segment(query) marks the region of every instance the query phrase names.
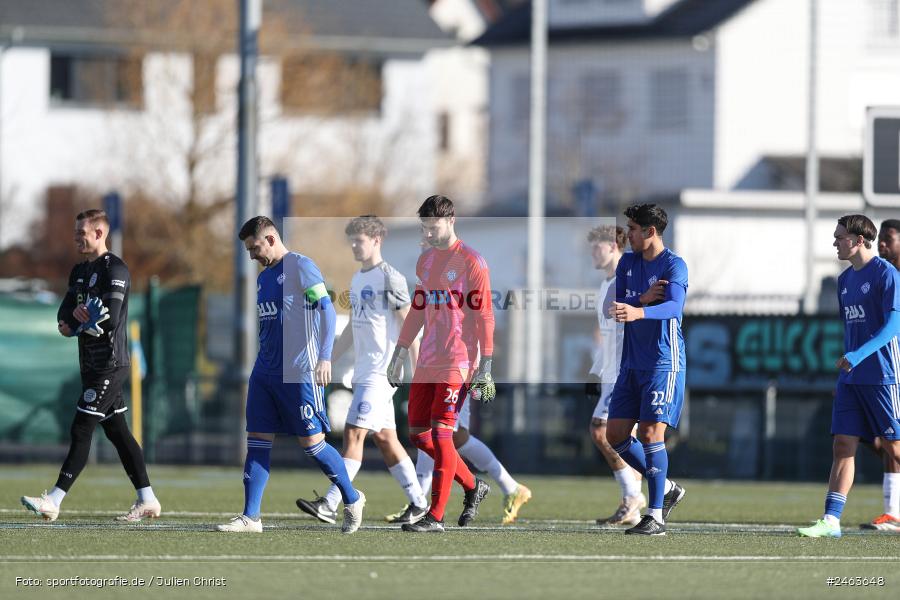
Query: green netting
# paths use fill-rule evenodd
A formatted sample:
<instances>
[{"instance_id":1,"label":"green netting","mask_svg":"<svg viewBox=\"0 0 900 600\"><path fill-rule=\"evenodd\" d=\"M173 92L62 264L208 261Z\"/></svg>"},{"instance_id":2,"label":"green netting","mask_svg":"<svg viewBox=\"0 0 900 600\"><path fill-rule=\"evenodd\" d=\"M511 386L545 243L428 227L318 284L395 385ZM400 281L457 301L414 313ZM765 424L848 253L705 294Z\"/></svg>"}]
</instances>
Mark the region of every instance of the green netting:
<instances>
[{"instance_id":1,"label":"green netting","mask_svg":"<svg viewBox=\"0 0 900 600\"><path fill-rule=\"evenodd\" d=\"M0 295L0 441L51 444L66 440L74 408L81 390L76 341L59 336L56 327L56 314L58 305ZM157 347L157 384L154 394L149 394L145 383L145 401L151 412L145 417L153 420L154 433L162 435L180 421L185 411L181 397L186 379L194 372L197 350L197 327L199 312L200 289L195 286L160 292L158 333L161 339ZM140 294L133 294L129 300L129 319L140 321L145 355L150 359L153 349L147 340L152 329L146 321L146 298Z\"/></svg>"}]
</instances>

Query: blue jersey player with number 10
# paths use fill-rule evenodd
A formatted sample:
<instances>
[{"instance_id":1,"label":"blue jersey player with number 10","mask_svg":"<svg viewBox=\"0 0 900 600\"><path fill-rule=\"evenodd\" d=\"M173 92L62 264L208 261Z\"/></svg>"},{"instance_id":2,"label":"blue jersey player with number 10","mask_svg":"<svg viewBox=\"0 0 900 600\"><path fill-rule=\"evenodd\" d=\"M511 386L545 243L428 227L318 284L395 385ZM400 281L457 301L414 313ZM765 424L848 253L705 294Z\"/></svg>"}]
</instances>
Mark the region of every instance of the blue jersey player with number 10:
<instances>
[{"instance_id":1,"label":"blue jersey player with number 10","mask_svg":"<svg viewBox=\"0 0 900 600\"><path fill-rule=\"evenodd\" d=\"M257 215L242 226L239 236L251 258L265 267L257 279L257 310L259 321L259 353L249 380L246 411L247 433L247 452L244 471L245 503L244 512L216 529L225 532L262 532L260 509L263 492L269 476L270 454L275 434L294 435L304 450L339 489L344 503L343 533L354 533L361 523L365 496L353 487L340 454L324 440L330 428L324 404L324 387L331 382L331 354L334 338L336 315L319 269L311 259L286 249L271 219Z\"/></svg>"},{"instance_id":2,"label":"blue jersey player with number 10","mask_svg":"<svg viewBox=\"0 0 900 600\"><path fill-rule=\"evenodd\" d=\"M627 236L633 252L622 256L616 269L616 300L609 309L610 316L625 324L621 366L610 400L607 430L607 441L627 464L644 475L648 483L649 502L647 511L638 524L626 530L626 534L665 536L665 522L669 514L685 495L685 489L668 479L668 458L664 440L667 426L677 427L683 404L686 367L681 323L688 282L688 270L683 259L664 246L662 236L668 222L666 212L654 203L630 206L624 213L628 220ZM631 436L636 422L638 439Z\"/></svg>"},{"instance_id":3,"label":"blue jersey player with number 10","mask_svg":"<svg viewBox=\"0 0 900 600\"><path fill-rule=\"evenodd\" d=\"M840 518L854 479L856 450L860 439L873 440L881 437L883 450L895 460L900 459L900 391L898 387L900 372L900 273L890 263L876 256L872 246L878 234L874 225L865 215L847 215L839 219L834 234L834 243L839 259L848 261L851 265L838 277L838 297L844 328L844 354L835 365L840 370L832 412L833 460L823 517L811 526L798 529L798 535L805 537L841 537Z\"/></svg>"}]
</instances>

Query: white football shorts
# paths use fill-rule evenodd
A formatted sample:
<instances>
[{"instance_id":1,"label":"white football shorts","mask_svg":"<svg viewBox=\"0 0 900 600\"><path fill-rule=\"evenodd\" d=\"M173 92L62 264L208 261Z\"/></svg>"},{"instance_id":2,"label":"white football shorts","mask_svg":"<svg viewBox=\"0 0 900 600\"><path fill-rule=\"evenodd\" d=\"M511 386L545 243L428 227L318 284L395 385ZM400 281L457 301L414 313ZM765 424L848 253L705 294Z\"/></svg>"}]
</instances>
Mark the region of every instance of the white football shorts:
<instances>
[{"instance_id":1,"label":"white football shorts","mask_svg":"<svg viewBox=\"0 0 900 600\"><path fill-rule=\"evenodd\" d=\"M383 429L396 429L396 423L393 400L396 389L389 384L385 378L383 382L362 382L354 384L352 388L353 398L346 421L347 424L377 432Z\"/></svg>"}]
</instances>

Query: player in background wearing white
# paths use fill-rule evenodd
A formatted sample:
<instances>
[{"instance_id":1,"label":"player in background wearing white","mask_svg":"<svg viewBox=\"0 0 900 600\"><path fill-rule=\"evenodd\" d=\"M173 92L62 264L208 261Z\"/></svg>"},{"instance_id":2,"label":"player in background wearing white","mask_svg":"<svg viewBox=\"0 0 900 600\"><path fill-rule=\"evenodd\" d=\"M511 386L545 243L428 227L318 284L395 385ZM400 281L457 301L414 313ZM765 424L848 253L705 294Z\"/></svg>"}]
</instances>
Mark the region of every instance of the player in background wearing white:
<instances>
[{"instance_id":1,"label":"player in background wearing white","mask_svg":"<svg viewBox=\"0 0 900 600\"><path fill-rule=\"evenodd\" d=\"M354 478L361 467L366 436L371 432L389 470L406 494L408 505L393 523L415 523L427 514L428 504L420 486L413 463L397 437L393 396L396 389L389 384L386 375L387 364L393 353L400 328L410 308L409 291L405 277L382 259L381 250L387 231L383 223L377 216L367 215L352 219L344 230L355 259L362 267L352 278L350 291L351 320L334 345L332 359L337 360L352 347L355 355L354 372L352 382L353 399L348 414L344 431L343 459L350 479ZM314 500L296 499L298 508L326 523L335 523L341 492L333 483L325 495ZM413 366L417 360L418 341L409 348Z\"/></svg>"},{"instance_id":2,"label":"player in background wearing white","mask_svg":"<svg viewBox=\"0 0 900 600\"><path fill-rule=\"evenodd\" d=\"M623 227L608 225L593 228L587 235L594 268L606 275L598 290L597 310L599 338L594 360L585 388L586 398L596 403L590 424L591 437L611 469L622 493L622 501L612 516L597 519L597 523L603 525L635 525L641 520L641 511L647 504L641 490L642 476L624 461L606 440L607 423L612 392L620 368L624 326L608 316L607 311L611 301L615 299L615 271L624 250L626 236ZM653 286L643 301L663 300L662 286Z\"/></svg>"},{"instance_id":3,"label":"player in background wearing white","mask_svg":"<svg viewBox=\"0 0 900 600\"><path fill-rule=\"evenodd\" d=\"M471 402L465 402L459 414L453 437L454 445L461 456L470 462L481 472L485 472L497 482L504 495L504 508L502 524L514 523L522 506L531 499L532 493L529 488L519 483L512 477L490 449L480 440L470 434ZM427 493L431 486L434 464L433 459L425 452L420 449L416 459L416 473L422 490ZM388 522L396 522L405 510L385 517ZM423 251L431 246L423 239L420 243L420 247Z\"/></svg>"}]
</instances>

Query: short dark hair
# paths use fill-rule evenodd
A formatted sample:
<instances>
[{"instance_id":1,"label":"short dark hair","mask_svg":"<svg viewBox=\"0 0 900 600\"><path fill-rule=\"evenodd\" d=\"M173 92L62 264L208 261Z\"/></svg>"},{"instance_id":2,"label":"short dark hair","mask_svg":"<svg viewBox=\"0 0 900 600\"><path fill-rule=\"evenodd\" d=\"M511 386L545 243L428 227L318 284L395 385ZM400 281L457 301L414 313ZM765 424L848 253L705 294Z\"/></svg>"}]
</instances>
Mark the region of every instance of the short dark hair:
<instances>
[{"instance_id":1,"label":"short dark hair","mask_svg":"<svg viewBox=\"0 0 900 600\"><path fill-rule=\"evenodd\" d=\"M655 227L658 234L662 235L666 228L668 223L668 218L666 213L662 208L655 204L638 204L627 207L624 212L625 216L643 228L646 228L651 226Z\"/></svg>"},{"instance_id":2,"label":"short dark hair","mask_svg":"<svg viewBox=\"0 0 900 600\"><path fill-rule=\"evenodd\" d=\"M345 228L345 235L349 236L352 235L362 234L372 238L377 238L382 239L387 235L387 230L380 218L374 215L362 215L351 220Z\"/></svg>"},{"instance_id":3,"label":"short dark hair","mask_svg":"<svg viewBox=\"0 0 900 600\"><path fill-rule=\"evenodd\" d=\"M98 223L103 223L109 229L109 222L108 217L105 211L101 209L90 209L80 212L76 217L76 221L87 220L91 225L95 225Z\"/></svg>"},{"instance_id":4,"label":"short dark hair","mask_svg":"<svg viewBox=\"0 0 900 600\"><path fill-rule=\"evenodd\" d=\"M455 216L454 206L452 201L447 197L440 195L434 195L427 198L419 208L417 213L420 218L436 218L451 217Z\"/></svg>"},{"instance_id":5,"label":"short dark hair","mask_svg":"<svg viewBox=\"0 0 900 600\"><path fill-rule=\"evenodd\" d=\"M862 236L865 241L864 243L866 248L871 248L871 243L877 239L877 231L872 221L864 215L857 214L846 215L838 219L838 224L844 227L850 234Z\"/></svg>"},{"instance_id":6,"label":"short dark hair","mask_svg":"<svg viewBox=\"0 0 900 600\"><path fill-rule=\"evenodd\" d=\"M238 235L239 240L243 241L250 237L258 238L263 231L268 228L276 229L273 221L267 217L259 215L250 219L241 227Z\"/></svg>"},{"instance_id":7,"label":"short dark hair","mask_svg":"<svg viewBox=\"0 0 900 600\"><path fill-rule=\"evenodd\" d=\"M587 236L588 243L601 242L614 242L619 250L623 250L625 246L626 235L625 230L621 226L601 225L590 230Z\"/></svg>"},{"instance_id":8,"label":"short dark hair","mask_svg":"<svg viewBox=\"0 0 900 600\"><path fill-rule=\"evenodd\" d=\"M888 219L881 222L881 230L890 228L894 229L900 233L900 220L896 219Z\"/></svg>"}]
</instances>

